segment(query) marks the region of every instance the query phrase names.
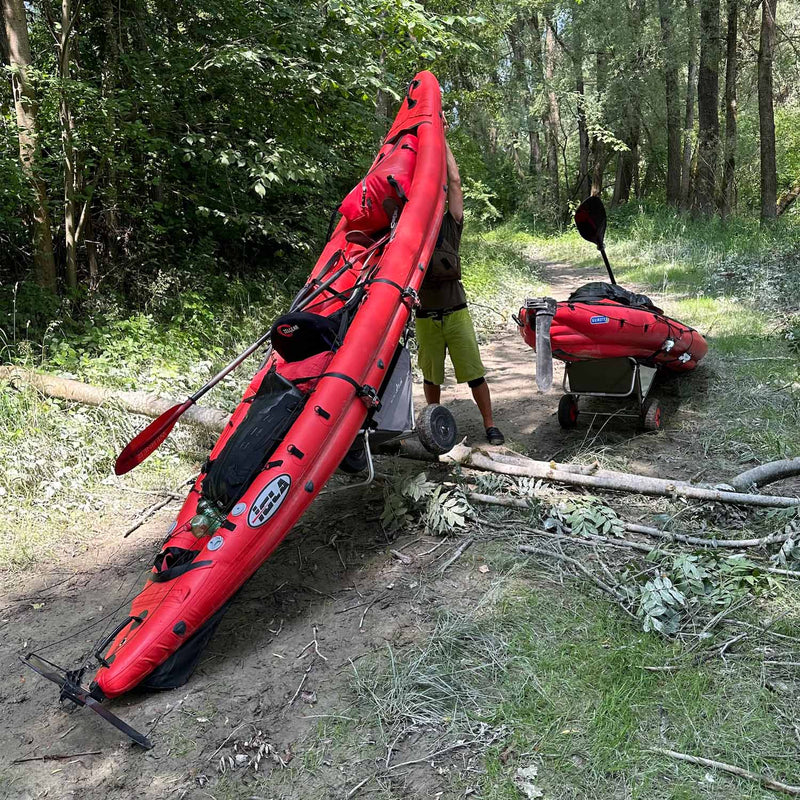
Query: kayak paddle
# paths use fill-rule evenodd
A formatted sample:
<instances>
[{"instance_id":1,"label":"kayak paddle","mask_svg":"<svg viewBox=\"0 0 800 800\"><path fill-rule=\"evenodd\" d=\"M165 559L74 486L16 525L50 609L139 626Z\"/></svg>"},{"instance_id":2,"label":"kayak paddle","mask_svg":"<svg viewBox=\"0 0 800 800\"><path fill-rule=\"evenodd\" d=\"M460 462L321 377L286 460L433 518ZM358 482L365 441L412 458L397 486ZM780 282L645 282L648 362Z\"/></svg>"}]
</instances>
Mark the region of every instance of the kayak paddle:
<instances>
[{"instance_id":1,"label":"kayak paddle","mask_svg":"<svg viewBox=\"0 0 800 800\"><path fill-rule=\"evenodd\" d=\"M215 376L184 402L172 407L157 418L127 444L116 460L114 470L117 475L125 474L150 456L165 440L180 417L205 394L223 379L269 339L271 332L267 332L232 361Z\"/></svg>"}]
</instances>

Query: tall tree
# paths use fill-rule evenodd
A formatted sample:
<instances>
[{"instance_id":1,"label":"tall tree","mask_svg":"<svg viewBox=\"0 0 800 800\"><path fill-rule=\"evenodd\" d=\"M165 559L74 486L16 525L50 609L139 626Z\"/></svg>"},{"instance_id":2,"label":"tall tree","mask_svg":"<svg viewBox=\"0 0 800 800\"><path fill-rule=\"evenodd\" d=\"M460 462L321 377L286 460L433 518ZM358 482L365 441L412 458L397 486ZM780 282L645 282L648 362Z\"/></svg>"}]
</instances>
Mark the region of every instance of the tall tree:
<instances>
[{"instance_id":1,"label":"tall tree","mask_svg":"<svg viewBox=\"0 0 800 800\"><path fill-rule=\"evenodd\" d=\"M553 20L551 16L546 13L544 18L545 24L545 80L547 96L547 168L550 185L549 190L549 196L555 213L560 215L559 148L560 110L555 87L555 77L557 54L557 45Z\"/></svg>"},{"instance_id":2,"label":"tall tree","mask_svg":"<svg viewBox=\"0 0 800 800\"><path fill-rule=\"evenodd\" d=\"M591 195L596 196L602 194L605 169L608 157L607 146L597 130L591 138L592 175L591 188ZM595 101L599 106L602 102L607 87L608 73L608 53L598 51L596 58L596 92Z\"/></svg>"},{"instance_id":3,"label":"tall tree","mask_svg":"<svg viewBox=\"0 0 800 800\"><path fill-rule=\"evenodd\" d=\"M23 171L33 190L32 212L33 242L33 262L36 281L42 287L55 293L57 287L56 270L53 250L51 226L46 187L40 172L40 158L36 98L28 74L28 69L31 63L31 54L24 0L2 0L2 14L4 22L18 132L19 156Z\"/></svg>"},{"instance_id":4,"label":"tall tree","mask_svg":"<svg viewBox=\"0 0 800 800\"><path fill-rule=\"evenodd\" d=\"M681 156L680 105L677 62L674 45L674 22L673 17L674 9L672 0L659 0L660 22L662 34L667 128L667 166L666 199L669 204L677 206L680 200Z\"/></svg>"},{"instance_id":5,"label":"tall tree","mask_svg":"<svg viewBox=\"0 0 800 800\"><path fill-rule=\"evenodd\" d=\"M698 78L698 159L694 206L696 210L705 215L711 215L717 209L716 193L720 146L719 105L719 69L721 49L720 44L720 0L700 0L700 60Z\"/></svg>"},{"instance_id":6,"label":"tall tree","mask_svg":"<svg viewBox=\"0 0 800 800\"><path fill-rule=\"evenodd\" d=\"M578 172L574 194L579 201L588 196L591 186L589 171L589 138L586 115L586 98L583 66L584 52L584 37L580 27L577 23L573 40L573 48L572 55L576 92L579 151Z\"/></svg>"},{"instance_id":7,"label":"tall tree","mask_svg":"<svg viewBox=\"0 0 800 800\"><path fill-rule=\"evenodd\" d=\"M623 127L624 131L623 139L628 149L618 151L616 179L611 206L628 201L632 187L638 189L639 145L641 130L641 82L639 78L643 61L642 26L645 8L644 0L633 0L629 12L629 21L630 41L636 45L628 58L627 68L629 84Z\"/></svg>"},{"instance_id":8,"label":"tall tree","mask_svg":"<svg viewBox=\"0 0 800 800\"><path fill-rule=\"evenodd\" d=\"M689 58L688 62L686 99L683 132L683 150L681 170L680 199L680 207L686 211L690 206L690 202L692 183L692 142L694 123L697 86L697 73L698 69L697 56L696 19L694 0L686 0L687 21Z\"/></svg>"},{"instance_id":9,"label":"tall tree","mask_svg":"<svg viewBox=\"0 0 800 800\"><path fill-rule=\"evenodd\" d=\"M762 0L762 15L758 61L758 97L760 138L761 214L761 222L769 222L777 217L777 174L775 140L775 129L773 99L773 61L776 33L776 14L777 0Z\"/></svg>"},{"instance_id":10,"label":"tall tree","mask_svg":"<svg viewBox=\"0 0 800 800\"><path fill-rule=\"evenodd\" d=\"M722 183L720 199L720 212L723 217L730 216L735 205L735 179L737 136L737 119L738 115L737 104L738 48L738 17L739 11L738 0L727 0L727 20L725 98L726 119Z\"/></svg>"}]
</instances>

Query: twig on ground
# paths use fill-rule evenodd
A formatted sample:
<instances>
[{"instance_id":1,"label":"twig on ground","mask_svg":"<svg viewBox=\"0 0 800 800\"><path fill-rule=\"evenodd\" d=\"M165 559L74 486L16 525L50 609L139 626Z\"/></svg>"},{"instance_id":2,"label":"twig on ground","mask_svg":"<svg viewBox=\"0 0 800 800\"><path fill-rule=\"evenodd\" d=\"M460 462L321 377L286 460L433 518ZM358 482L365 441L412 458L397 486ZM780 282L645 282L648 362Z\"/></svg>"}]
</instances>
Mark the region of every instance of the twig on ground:
<instances>
[{"instance_id":1,"label":"twig on ground","mask_svg":"<svg viewBox=\"0 0 800 800\"><path fill-rule=\"evenodd\" d=\"M766 546L770 544L785 542L791 534L777 533L764 537L738 540L734 539L715 539L701 538L683 534L660 530L656 528L633 523L625 522L625 529L633 533L638 533L667 541L676 542L702 547L715 548L754 548ZM517 499L470 492L465 494L469 500L489 505L495 505L529 510L530 507L526 501Z\"/></svg>"},{"instance_id":2,"label":"twig on ground","mask_svg":"<svg viewBox=\"0 0 800 800\"><path fill-rule=\"evenodd\" d=\"M308 675L313 668L315 662L312 662L306 669L300 682L293 696L288 703L286 708L291 707L296 700L300 693L307 679Z\"/></svg>"},{"instance_id":3,"label":"twig on ground","mask_svg":"<svg viewBox=\"0 0 800 800\"><path fill-rule=\"evenodd\" d=\"M775 780L767 776L752 772L730 764L702 757L694 756L667 749L652 747L647 750L657 754L665 755L674 759L691 763L714 769L718 769L748 780L759 783L764 787L787 794L795 796L800 796L800 786L793 786Z\"/></svg>"},{"instance_id":4,"label":"twig on ground","mask_svg":"<svg viewBox=\"0 0 800 800\"><path fill-rule=\"evenodd\" d=\"M413 563L413 558L398 551L399 550L392 549L390 552L395 558L405 565L409 565Z\"/></svg>"},{"instance_id":5,"label":"twig on ground","mask_svg":"<svg viewBox=\"0 0 800 800\"><path fill-rule=\"evenodd\" d=\"M434 552L445 544L447 540L443 539L432 548L428 550L421 553L414 554L418 557L420 557L432 554Z\"/></svg>"},{"instance_id":6,"label":"twig on ground","mask_svg":"<svg viewBox=\"0 0 800 800\"><path fill-rule=\"evenodd\" d=\"M360 619L359 626L359 630L363 629L364 621L367 614L371 607L377 602L381 600L386 597L386 593L384 593L379 596L375 598L370 602L366 606L362 615Z\"/></svg>"},{"instance_id":7,"label":"twig on ground","mask_svg":"<svg viewBox=\"0 0 800 800\"><path fill-rule=\"evenodd\" d=\"M313 638L301 651L295 658L300 659L305 658L308 654L308 649L313 646L315 654L325 661L329 660L320 652L318 644L317 633L317 626L312 626L313 634Z\"/></svg>"},{"instance_id":8,"label":"twig on ground","mask_svg":"<svg viewBox=\"0 0 800 800\"><path fill-rule=\"evenodd\" d=\"M131 534L140 528L146 521L157 513L161 509L176 500L175 496L170 495L145 509L140 515L123 534L123 538L127 538Z\"/></svg>"},{"instance_id":9,"label":"twig on ground","mask_svg":"<svg viewBox=\"0 0 800 800\"><path fill-rule=\"evenodd\" d=\"M606 584L598 578L579 561L566 555L542 548L534 547L527 545L520 545L518 548L520 552L533 555L540 555L568 563L580 570L587 577L600 588L618 601L626 612L630 614L632 613L623 605L625 597L614 588Z\"/></svg>"},{"instance_id":10,"label":"twig on ground","mask_svg":"<svg viewBox=\"0 0 800 800\"><path fill-rule=\"evenodd\" d=\"M24 763L34 761L63 760L84 756L97 755L103 752L99 750L91 751L67 754L49 754L40 756L20 758L12 761L11 763L14 764Z\"/></svg>"},{"instance_id":11,"label":"twig on ground","mask_svg":"<svg viewBox=\"0 0 800 800\"><path fill-rule=\"evenodd\" d=\"M238 730L246 724L246 721L242 721L235 727L222 743L207 760L210 761L218 754Z\"/></svg>"},{"instance_id":12,"label":"twig on ground","mask_svg":"<svg viewBox=\"0 0 800 800\"><path fill-rule=\"evenodd\" d=\"M439 571L441 575L457 560L461 557L466 550L474 543L474 538L469 537L463 541L455 551L453 555L443 564Z\"/></svg>"}]
</instances>

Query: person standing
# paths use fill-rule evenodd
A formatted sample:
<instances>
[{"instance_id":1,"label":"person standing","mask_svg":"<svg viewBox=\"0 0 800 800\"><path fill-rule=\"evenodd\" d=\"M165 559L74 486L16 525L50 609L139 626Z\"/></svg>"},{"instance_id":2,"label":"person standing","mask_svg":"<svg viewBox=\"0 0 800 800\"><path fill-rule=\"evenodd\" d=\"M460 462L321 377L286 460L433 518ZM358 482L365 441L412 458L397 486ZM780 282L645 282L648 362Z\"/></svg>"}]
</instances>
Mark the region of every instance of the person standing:
<instances>
[{"instance_id":1,"label":"person standing","mask_svg":"<svg viewBox=\"0 0 800 800\"><path fill-rule=\"evenodd\" d=\"M425 399L429 405L439 403L444 375L445 354L449 353L458 383L467 383L481 414L488 442L493 445L504 444L505 438L494 422L490 393L462 281L459 251L463 224L463 196L458 166L447 141L446 144L448 203L438 235L436 245L420 290L420 305L416 313L416 334L418 342L418 363L423 374Z\"/></svg>"}]
</instances>

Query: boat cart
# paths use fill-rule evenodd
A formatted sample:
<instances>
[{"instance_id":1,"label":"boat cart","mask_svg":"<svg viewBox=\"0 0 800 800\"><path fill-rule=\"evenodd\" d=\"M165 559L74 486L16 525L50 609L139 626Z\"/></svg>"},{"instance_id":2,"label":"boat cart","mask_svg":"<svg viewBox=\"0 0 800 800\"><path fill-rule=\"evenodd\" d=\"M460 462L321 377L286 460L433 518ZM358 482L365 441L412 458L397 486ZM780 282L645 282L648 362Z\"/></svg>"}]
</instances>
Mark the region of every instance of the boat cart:
<instances>
[{"instance_id":1,"label":"boat cart","mask_svg":"<svg viewBox=\"0 0 800 800\"><path fill-rule=\"evenodd\" d=\"M576 427L579 414L579 400L580 396L621 399L635 397L639 408L638 419L645 430L653 431L660 430L662 423L662 412L658 399L650 396L657 369L637 362L632 356L604 359L596 359L566 363L563 384L564 394L559 401L557 417L562 428L568 429ZM635 416L630 414L614 416Z\"/></svg>"},{"instance_id":2,"label":"boat cart","mask_svg":"<svg viewBox=\"0 0 800 800\"><path fill-rule=\"evenodd\" d=\"M378 394L380 405L371 413L339 467L346 474L356 474L366 470L367 474L363 480L325 489L320 493L341 491L367 485L374 480L373 448L389 452L402 440L416 436L425 449L435 455L446 453L454 447L457 439L457 424L450 410L441 405L427 405L419 415L415 415L413 403L411 358L406 347L400 344L389 368L387 377Z\"/></svg>"}]
</instances>

